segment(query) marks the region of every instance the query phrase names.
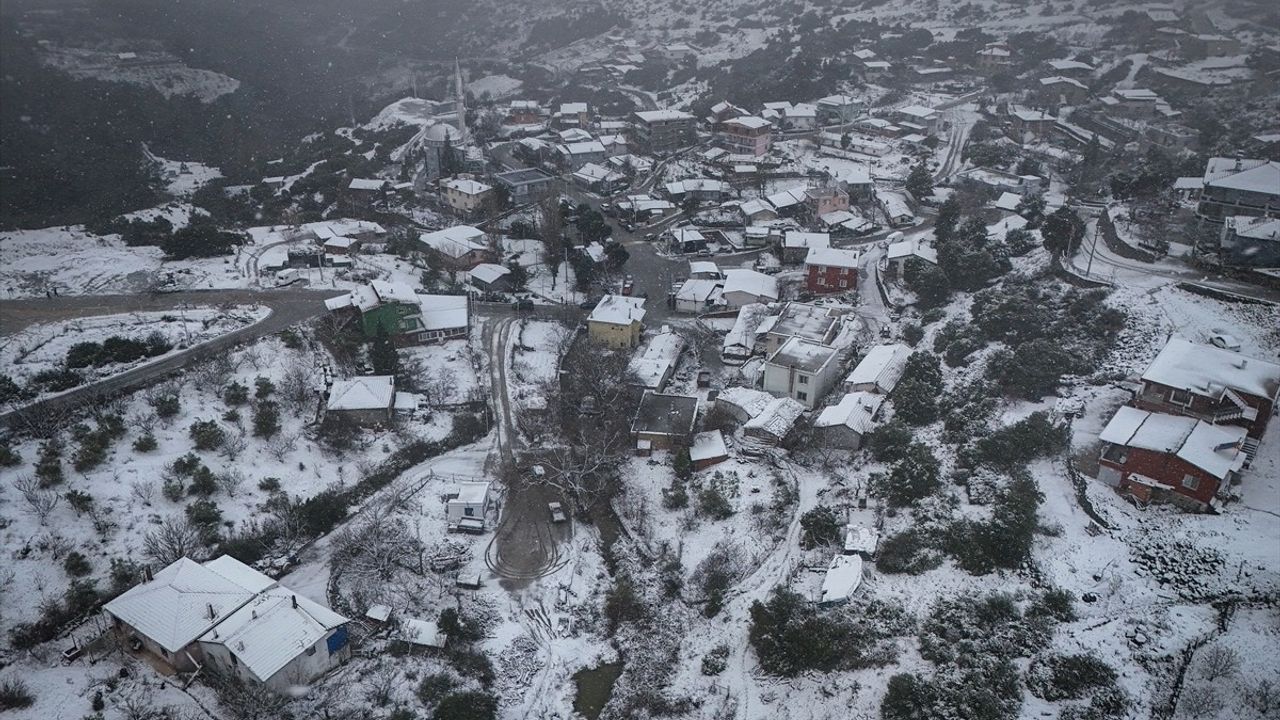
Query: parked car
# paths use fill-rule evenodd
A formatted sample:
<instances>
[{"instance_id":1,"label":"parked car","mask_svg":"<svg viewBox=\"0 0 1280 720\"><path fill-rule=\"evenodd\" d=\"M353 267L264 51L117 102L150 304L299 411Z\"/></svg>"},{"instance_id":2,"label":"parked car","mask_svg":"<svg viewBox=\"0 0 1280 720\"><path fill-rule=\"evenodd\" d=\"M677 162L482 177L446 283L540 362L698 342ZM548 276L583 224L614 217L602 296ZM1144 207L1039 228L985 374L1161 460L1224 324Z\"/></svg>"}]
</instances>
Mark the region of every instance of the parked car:
<instances>
[{"instance_id":1,"label":"parked car","mask_svg":"<svg viewBox=\"0 0 1280 720\"><path fill-rule=\"evenodd\" d=\"M579 303L579 308L586 310L591 310L595 308L600 302L600 298L589 298Z\"/></svg>"},{"instance_id":2,"label":"parked car","mask_svg":"<svg viewBox=\"0 0 1280 720\"><path fill-rule=\"evenodd\" d=\"M549 502L548 507L551 514L552 521L556 523L566 522L567 517L560 502Z\"/></svg>"},{"instance_id":3,"label":"parked car","mask_svg":"<svg viewBox=\"0 0 1280 720\"><path fill-rule=\"evenodd\" d=\"M534 308L534 304L532 300L528 298L522 298L512 302L513 309L523 312L528 311L532 311Z\"/></svg>"}]
</instances>

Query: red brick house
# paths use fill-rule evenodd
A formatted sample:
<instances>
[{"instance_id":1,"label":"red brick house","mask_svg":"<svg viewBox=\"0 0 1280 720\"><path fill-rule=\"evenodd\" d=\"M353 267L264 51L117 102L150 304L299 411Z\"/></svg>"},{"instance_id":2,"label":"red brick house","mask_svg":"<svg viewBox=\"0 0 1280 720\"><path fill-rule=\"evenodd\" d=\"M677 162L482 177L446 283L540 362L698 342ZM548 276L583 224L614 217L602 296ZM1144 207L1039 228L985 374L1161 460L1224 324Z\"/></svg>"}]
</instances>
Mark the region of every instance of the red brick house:
<instances>
[{"instance_id":1,"label":"red brick house","mask_svg":"<svg viewBox=\"0 0 1280 720\"><path fill-rule=\"evenodd\" d=\"M858 262L860 255L855 251L827 247L823 248L816 247L810 249L805 260L806 289L812 293L818 294L849 291L856 289L858 280Z\"/></svg>"},{"instance_id":2,"label":"red brick house","mask_svg":"<svg viewBox=\"0 0 1280 720\"><path fill-rule=\"evenodd\" d=\"M1146 502L1170 502L1198 510L1209 509L1222 489L1239 481L1239 472L1249 463L1243 448L1246 434L1245 428L1212 424L1195 418L1150 412L1123 405L1098 437L1103 441L1098 478L1120 492Z\"/></svg>"},{"instance_id":3,"label":"red brick house","mask_svg":"<svg viewBox=\"0 0 1280 720\"><path fill-rule=\"evenodd\" d=\"M1149 411L1194 417L1214 424L1239 426L1247 428L1251 455L1256 450L1257 442L1263 435L1280 393L1280 365L1209 345L1199 345L1176 337L1170 339L1141 377L1143 387L1132 403L1137 407Z\"/></svg>"}]
</instances>

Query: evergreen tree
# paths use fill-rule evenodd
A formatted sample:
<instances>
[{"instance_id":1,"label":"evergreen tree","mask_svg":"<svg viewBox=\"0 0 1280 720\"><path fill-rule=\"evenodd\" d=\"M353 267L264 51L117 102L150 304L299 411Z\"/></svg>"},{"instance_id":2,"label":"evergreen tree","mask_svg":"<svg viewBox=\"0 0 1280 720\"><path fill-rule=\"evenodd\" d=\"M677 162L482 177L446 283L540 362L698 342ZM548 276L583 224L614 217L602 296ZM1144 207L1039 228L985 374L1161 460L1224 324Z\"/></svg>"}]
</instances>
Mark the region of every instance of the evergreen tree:
<instances>
[{"instance_id":1,"label":"evergreen tree","mask_svg":"<svg viewBox=\"0 0 1280 720\"><path fill-rule=\"evenodd\" d=\"M915 165L911 170L906 180L906 189L918 200L931 195L934 187L933 178L926 165L922 162Z\"/></svg>"},{"instance_id":2,"label":"evergreen tree","mask_svg":"<svg viewBox=\"0 0 1280 720\"><path fill-rule=\"evenodd\" d=\"M1046 249L1056 254L1069 254L1075 250L1084 233L1084 223L1074 211L1064 205L1045 219L1041 231Z\"/></svg>"},{"instance_id":3,"label":"evergreen tree","mask_svg":"<svg viewBox=\"0 0 1280 720\"><path fill-rule=\"evenodd\" d=\"M934 227L934 235L941 242L945 242L951 238L960 219L961 209L958 199L953 194L940 206Z\"/></svg>"},{"instance_id":4,"label":"evergreen tree","mask_svg":"<svg viewBox=\"0 0 1280 720\"><path fill-rule=\"evenodd\" d=\"M375 374L382 375L395 375L398 369L398 353L394 345L384 329L380 328L377 336L370 345L369 358Z\"/></svg>"}]
</instances>

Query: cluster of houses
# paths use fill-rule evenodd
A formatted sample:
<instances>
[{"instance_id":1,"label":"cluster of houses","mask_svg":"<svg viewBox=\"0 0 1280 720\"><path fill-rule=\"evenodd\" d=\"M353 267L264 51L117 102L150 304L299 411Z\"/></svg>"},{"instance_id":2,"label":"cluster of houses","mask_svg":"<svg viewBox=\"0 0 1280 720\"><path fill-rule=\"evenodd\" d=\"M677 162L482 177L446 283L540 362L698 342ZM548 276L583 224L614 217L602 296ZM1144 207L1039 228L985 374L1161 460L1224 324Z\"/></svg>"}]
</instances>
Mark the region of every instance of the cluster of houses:
<instances>
[{"instance_id":1,"label":"cluster of houses","mask_svg":"<svg viewBox=\"0 0 1280 720\"><path fill-rule=\"evenodd\" d=\"M1207 510L1229 496L1258 451L1259 443L1280 398L1280 365L1212 345L1202 345L1173 336L1141 375L1141 384L1130 403L1119 408L1099 435L1102 445L1097 479L1142 502L1171 502L1196 510Z\"/></svg>"}]
</instances>

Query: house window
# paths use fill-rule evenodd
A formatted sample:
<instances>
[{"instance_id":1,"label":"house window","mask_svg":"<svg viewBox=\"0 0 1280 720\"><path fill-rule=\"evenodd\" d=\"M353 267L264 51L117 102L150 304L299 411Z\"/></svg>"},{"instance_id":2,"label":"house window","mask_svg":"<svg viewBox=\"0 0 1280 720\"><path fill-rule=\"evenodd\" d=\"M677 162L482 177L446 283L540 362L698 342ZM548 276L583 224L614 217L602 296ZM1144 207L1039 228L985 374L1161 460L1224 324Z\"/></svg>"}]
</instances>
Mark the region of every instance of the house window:
<instances>
[{"instance_id":1,"label":"house window","mask_svg":"<svg viewBox=\"0 0 1280 720\"><path fill-rule=\"evenodd\" d=\"M305 652L306 656L311 656L315 654L316 650L314 645L307 648Z\"/></svg>"},{"instance_id":2,"label":"house window","mask_svg":"<svg viewBox=\"0 0 1280 720\"><path fill-rule=\"evenodd\" d=\"M469 516L473 516L474 514L474 508L470 507L466 507L465 509L464 507L464 515Z\"/></svg>"},{"instance_id":3,"label":"house window","mask_svg":"<svg viewBox=\"0 0 1280 720\"><path fill-rule=\"evenodd\" d=\"M1128 459L1129 453L1127 447L1115 444L1110 444L1104 450L1102 456L1103 459L1119 464L1124 464Z\"/></svg>"},{"instance_id":4,"label":"house window","mask_svg":"<svg viewBox=\"0 0 1280 720\"><path fill-rule=\"evenodd\" d=\"M807 401L807 392L800 391L796 393L797 399L801 401Z\"/></svg>"},{"instance_id":5,"label":"house window","mask_svg":"<svg viewBox=\"0 0 1280 720\"><path fill-rule=\"evenodd\" d=\"M1169 399L1171 403L1183 405L1190 405L1192 398L1191 393L1187 391L1174 389L1170 391Z\"/></svg>"},{"instance_id":6,"label":"house window","mask_svg":"<svg viewBox=\"0 0 1280 720\"><path fill-rule=\"evenodd\" d=\"M809 380L809 377L804 375L799 375L798 380L800 384L808 384Z\"/></svg>"},{"instance_id":7,"label":"house window","mask_svg":"<svg viewBox=\"0 0 1280 720\"><path fill-rule=\"evenodd\" d=\"M230 660L233 667L237 666L238 664L238 659L236 655L232 654L230 654Z\"/></svg>"},{"instance_id":8,"label":"house window","mask_svg":"<svg viewBox=\"0 0 1280 720\"><path fill-rule=\"evenodd\" d=\"M1191 474L1185 474L1182 480L1182 487L1189 490L1196 490L1199 485L1199 479Z\"/></svg>"}]
</instances>

